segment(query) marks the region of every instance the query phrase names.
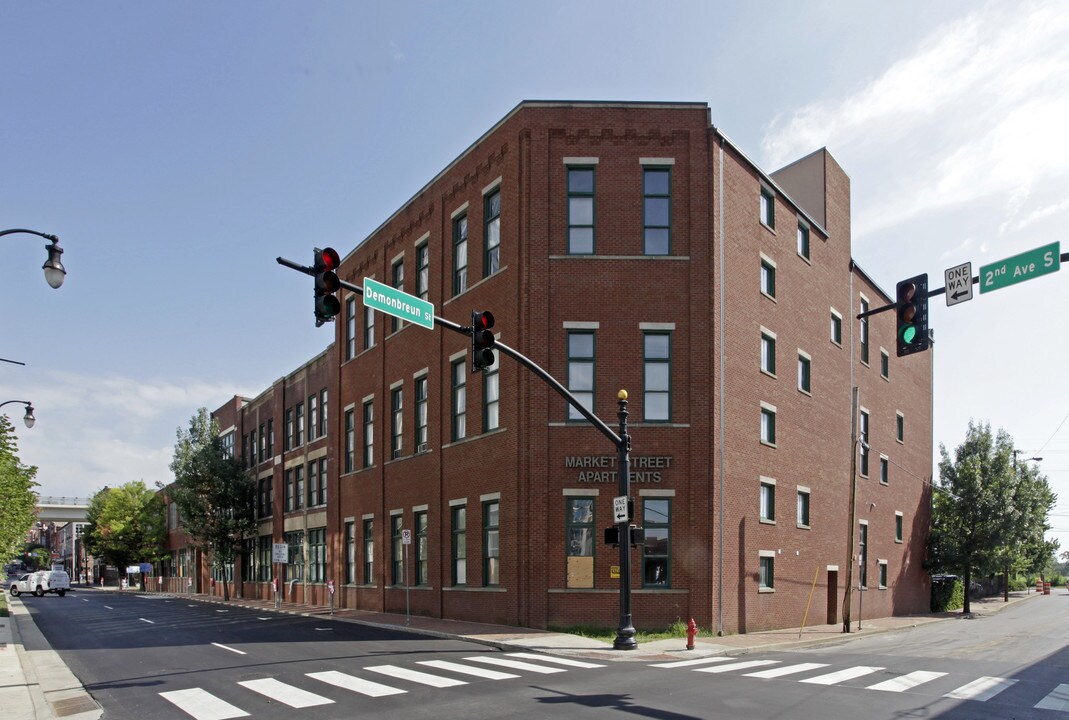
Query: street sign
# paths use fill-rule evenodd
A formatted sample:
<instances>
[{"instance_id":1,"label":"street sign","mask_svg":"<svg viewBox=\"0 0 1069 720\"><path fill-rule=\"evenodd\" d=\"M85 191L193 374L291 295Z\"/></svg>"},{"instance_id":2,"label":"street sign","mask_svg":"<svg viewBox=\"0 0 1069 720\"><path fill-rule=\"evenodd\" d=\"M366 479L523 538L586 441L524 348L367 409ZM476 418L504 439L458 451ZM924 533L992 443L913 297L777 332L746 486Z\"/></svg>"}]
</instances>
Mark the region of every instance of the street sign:
<instances>
[{"instance_id":1,"label":"street sign","mask_svg":"<svg viewBox=\"0 0 1069 720\"><path fill-rule=\"evenodd\" d=\"M288 563L288 543L272 543L272 562L286 564Z\"/></svg>"},{"instance_id":2,"label":"street sign","mask_svg":"<svg viewBox=\"0 0 1069 720\"><path fill-rule=\"evenodd\" d=\"M1060 270L1060 242L1055 242L985 266L981 266L979 274L981 293L989 292Z\"/></svg>"},{"instance_id":3,"label":"street sign","mask_svg":"<svg viewBox=\"0 0 1069 720\"><path fill-rule=\"evenodd\" d=\"M972 284L971 261L966 263L947 269L945 275L946 303L948 307L973 299Z\"/></svg>"},{"instance_id":4,"label":"street sign","mask_svg":"<svg viewBox=\"0 0 1069 720\"><path fill-rule=\"evenodd\" d=\"M626 496L613 497L613 508L614 522L617 523L628 522L630 519L628 511L628 497Z\"/></svg>"},{"instance_id":5,"label":"street sign","mask_svg":"<svg viewBox=\"0 0 1069 720\"><path fill-rule=\"evenodd\" d=\"M140 563L139 568L140 568L140 572L145 573L152 573L152 567L151 563Z\"/></svg>"},{"instance_id":6,"label":"street sign","mask_svg":"<svg viewBox=\"0 0 1069 720\"><path fill-rule=\"evenodd\" d=\"M434 311L433 304L399 290L383 284L369 278L364 278L363 305L429 329L433 329Z\"/></svg>"},{"instance_id":7,"label":"street sign","mask_svg":"<svg viewBox=\"0 0 1069 720\"><path fill-rule=\"evenodd\" d=\"M410 545L412 541L412 533L410 529L402 529L402 533L401 536L403 545Z\"/></svg>"}]
</instances>

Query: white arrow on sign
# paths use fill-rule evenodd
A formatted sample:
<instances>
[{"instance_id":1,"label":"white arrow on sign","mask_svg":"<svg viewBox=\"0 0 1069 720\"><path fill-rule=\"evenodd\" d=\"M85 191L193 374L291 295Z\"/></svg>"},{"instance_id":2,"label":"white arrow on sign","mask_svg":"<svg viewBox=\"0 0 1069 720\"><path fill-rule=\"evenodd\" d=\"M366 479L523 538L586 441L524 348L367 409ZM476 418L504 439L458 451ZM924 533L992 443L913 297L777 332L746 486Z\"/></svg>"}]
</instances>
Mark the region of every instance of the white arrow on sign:
<instances>
[{"instance_id":1,"label":"white arrow on sign","mask_svg":"<svg viewBox=\"0 0 1069 720\"><path fill-rule=\"evenodd\" d=\"M628 500L627 496L620 496L618 497L614 497L613 501L614 523L628 522L630 518L628 515Z\"/></svg>"},{"instance_id":2,"label":"white arrow on sign","mask_svg":"<svg viewBox=\"0 0 1069 720\"><path fill-rule=\"evenodd\" d=\"M966 263L947 269L945 273L946 302L948 307L971 300L973 296L971 262Z\"/></svg>"}]
</instances>

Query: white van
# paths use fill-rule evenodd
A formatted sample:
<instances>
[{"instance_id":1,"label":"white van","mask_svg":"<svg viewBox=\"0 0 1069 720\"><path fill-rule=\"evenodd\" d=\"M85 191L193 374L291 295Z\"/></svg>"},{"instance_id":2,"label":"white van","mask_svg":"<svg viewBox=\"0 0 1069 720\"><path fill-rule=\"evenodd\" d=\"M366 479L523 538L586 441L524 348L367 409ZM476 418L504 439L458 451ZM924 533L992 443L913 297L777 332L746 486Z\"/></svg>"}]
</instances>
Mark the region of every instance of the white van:
<instances>
[{"instance_id":1,"label":"white van","mask_svg":"<svg viewBox=\"0 0 1069 720\"><path fill-rule=\"evenodd\" d=\"M55 593L62 597L70 587L70 580L68 574L62 570L52 570L48 571L41 571L34 574L32 586L32 591L35 596L40 597L46 592Z\"/></svg>"}]
</instances>

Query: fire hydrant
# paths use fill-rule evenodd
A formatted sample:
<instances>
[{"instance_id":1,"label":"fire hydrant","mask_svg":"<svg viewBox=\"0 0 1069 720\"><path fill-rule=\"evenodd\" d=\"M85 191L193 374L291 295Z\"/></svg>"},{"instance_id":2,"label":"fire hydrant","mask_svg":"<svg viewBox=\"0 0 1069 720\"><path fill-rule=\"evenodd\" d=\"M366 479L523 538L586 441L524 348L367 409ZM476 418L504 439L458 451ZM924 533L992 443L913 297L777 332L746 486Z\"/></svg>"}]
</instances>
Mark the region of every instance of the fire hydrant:
<instances>
[{"instance_id":1,"label":"fire hydrant","mask_svg":"<svg viewBox=\"0 0 1069 720\"><path fill-rule=\"evenodd\" d=\"M687 641L686 650L694 650L694 642L698 632L698 628L693 618L691 618L687 626Z\"/></svg>"}]
</instances>

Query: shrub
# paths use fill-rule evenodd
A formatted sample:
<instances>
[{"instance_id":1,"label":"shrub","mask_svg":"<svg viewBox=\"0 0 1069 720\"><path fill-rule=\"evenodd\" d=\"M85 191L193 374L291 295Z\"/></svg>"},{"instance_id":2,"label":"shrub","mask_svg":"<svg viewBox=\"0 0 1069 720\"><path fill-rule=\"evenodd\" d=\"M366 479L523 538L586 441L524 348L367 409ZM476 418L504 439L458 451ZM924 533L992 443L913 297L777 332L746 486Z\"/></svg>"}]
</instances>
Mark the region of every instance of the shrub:
<instances>
[{"instance_id":1,"label":"shrub","mask_svg":"<svg viewBox=\"0 0 1069 720\"><path fill-rule=\"evenodd\" d=\"M1024 577L1020 576L1014 576L1009 579L1009 591L1022 591L1027 589L1030 587Z\"/></svg>"},{"instance_id":2,"label":"shrub","mask_svg":"<svg viewBox=\"0 0 1069 720\"><path fill-rule=\"evenodd\" d=\"M950 576L937 576L932 578L931 599L931 612L944 612L964 608L964 587L962 581L958 578Z\"/></svg>"}]
</instances>

